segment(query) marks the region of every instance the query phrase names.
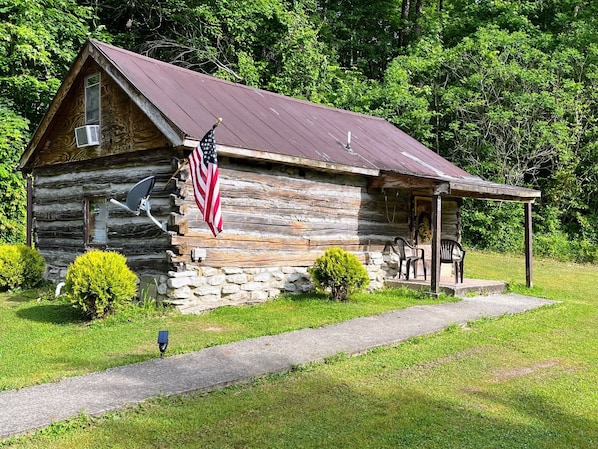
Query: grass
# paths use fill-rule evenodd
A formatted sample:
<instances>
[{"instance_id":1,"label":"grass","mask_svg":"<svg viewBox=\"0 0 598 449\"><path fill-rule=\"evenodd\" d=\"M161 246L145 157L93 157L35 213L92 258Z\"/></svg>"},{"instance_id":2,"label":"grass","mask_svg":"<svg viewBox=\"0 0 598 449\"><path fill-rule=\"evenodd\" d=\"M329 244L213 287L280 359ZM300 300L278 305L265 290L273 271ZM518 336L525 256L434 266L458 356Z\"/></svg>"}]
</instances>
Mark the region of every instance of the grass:
<instances>
[{"instance_id":1,"label":"grass","mask_svg":"<svg viewBox=\"0 0 598 449\"><path fill-rule=\"evenodd\" d=\"M316 327L356 317L381 313L390 310L434 301L419 294L407 291L400 292L387 290L368 295L359 293L345 303L329 301L316 295L287 296L260 305L223 308L197 316L184 316L174 312L156 314L130 311L103 321L89 323L81 320L70 305L63 302L39 299L35 290L15 295L0 293L0 360L3 367L0 371L0 390L13 389L95 371L154 358L159 354L156 342L159 329L169 329L170 338L167 355L187 352L247 338L274 334L307 327Z\"/></svg>"},{"instance_id":2,"label":"grass","mask_svg":"<svg viewBox=\"0 0 598 449\"><path fill-rule=\"evenodd\" d=\"M335 357L323 363L304 366L291 373L266 377L245 385L234 386L207 394L200 393L172 398L158 398L132 408L98 418L80 416L66 423L59 423L33 435L8 440L5 445L18 448L398 448L593 448L598 446L598 370L596 344L598 340L598 311L595 290L598 267L536 261L534 274L535 286L530 292L523 287L525 279L523 259L508 256L468 252L467 276L509 280L514 291L557 299L560 303L520 315L480 320L464 326L452 326L435 335L413 338L395 347L377 349L358 357ZM286 299L277 305L283 315L287 307L326 308L334 316L346 313L343 309L359 308L360 304L335 305L308 300L306 304L285 304ZM234 327L251 322L260 307L235 309L234 314L250 313L248 319L224 320ZM278 329L284 320L271 317L265 321L275 321ZM225 327L217 320L209 325Z\"/></svg>"}]
</instances>

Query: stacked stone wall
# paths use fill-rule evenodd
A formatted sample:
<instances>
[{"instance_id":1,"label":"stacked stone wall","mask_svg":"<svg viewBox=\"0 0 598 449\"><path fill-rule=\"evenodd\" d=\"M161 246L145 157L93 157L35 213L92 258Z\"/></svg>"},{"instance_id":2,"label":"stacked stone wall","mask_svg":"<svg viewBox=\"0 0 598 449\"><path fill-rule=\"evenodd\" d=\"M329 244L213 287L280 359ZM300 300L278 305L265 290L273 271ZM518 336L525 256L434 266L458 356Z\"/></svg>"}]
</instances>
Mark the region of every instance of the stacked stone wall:
<instances>
[{"instance_id":1,"label":"stacked stone wall","mask_svg":"<svg viewBox=\"0 0 598 449\"><path fill-rule=\"evenodd\" d=\"M305 293L315 290L306 267L250 268L219 268L190 266L186 271L171 271L164 275L156 276L141 276L140 281L140 290L153 297L173 305L183 313L197 313L223 306L260 303L276 297L282 293ZM397 264L390 254L379 252L367 252L365 266L370 279L369 291L383 288L385 280L397 275ZM63 281L66 275L66 267L47 267L46 278L55 282Z\"/></svg>"},{"instance_id":2,"label":"stacked stone wall","mask_svg":"<svg viewBox=\"0 0 598 449\"><path fill-rule=\"evenodd\" d=\"M238 268L191 267L184 271L177 272L173 271L159 278L157 292L162 300L174 305L183 313L197 313L223 306L259 303L276 297L282 293L305 293L315 290L306 267L252 268L248 269ZM383 288L385 279L396 275L396 264L393 265L389 255L378 252L366 253L366 266L370 279L369 291Z\"/></svg>"}]
</instances>

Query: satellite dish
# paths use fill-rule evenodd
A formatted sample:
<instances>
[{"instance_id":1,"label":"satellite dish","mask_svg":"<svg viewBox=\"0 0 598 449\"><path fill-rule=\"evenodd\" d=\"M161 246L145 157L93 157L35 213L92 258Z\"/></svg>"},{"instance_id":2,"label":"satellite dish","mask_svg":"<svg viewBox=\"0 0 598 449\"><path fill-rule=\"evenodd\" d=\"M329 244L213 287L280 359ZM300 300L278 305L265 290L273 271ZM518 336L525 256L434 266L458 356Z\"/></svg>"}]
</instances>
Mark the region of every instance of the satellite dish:
<instances>
[{"instance_id":1,"label":"satellite dish","mask_svg":"<svg viewBox=\"0 0 598 449\"><path fill-rule=\"evenodd\" d=\"M149 176L136 183L128 192L126 200L126 205L114 199L110 199L111 203L115 204L133 214L139 215L141 211L145 211L147 215L158 227L164 231L167 231L166 223L160 223L156 218L151 215L151 206L149 202L149 197L155 183L155 176Z\"/></svg>"},{"instance_id":2,"label":"satellite dish","mask_svg":"<svg viewBox=\"0 0 598 449\"><path fill-rule=\"evenodd\" d=\"M154 186L155 182L155 176L149 176L140 181L133 186L128 192L126 201L126 205L131 211L135 211L138 215L141 204L144 199L147 201Z\"/></svg>"}]
</instances>

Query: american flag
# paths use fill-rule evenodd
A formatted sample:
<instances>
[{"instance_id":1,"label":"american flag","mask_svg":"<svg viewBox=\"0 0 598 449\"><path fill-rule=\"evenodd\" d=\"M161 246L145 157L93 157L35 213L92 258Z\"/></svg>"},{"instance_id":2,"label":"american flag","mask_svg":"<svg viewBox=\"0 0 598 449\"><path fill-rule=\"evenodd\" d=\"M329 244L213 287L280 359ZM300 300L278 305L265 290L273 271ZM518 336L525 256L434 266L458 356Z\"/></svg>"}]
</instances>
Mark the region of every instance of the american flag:
<instances>
[{"instance_id":1,"label":"american flag","mask_svg":"<svg viewBox=\"0 0 598 449\"><path fill-rule=\"evenodd\" d=\"M193 151L189 157L189 163L196 204L203 215L203 218L210 228L215 237L223 230L223 222L221 213L218 166L217 164L216 145L214 135L214 128L211 128L202 139L198 145Z\"/></svg>"}]
</instances>

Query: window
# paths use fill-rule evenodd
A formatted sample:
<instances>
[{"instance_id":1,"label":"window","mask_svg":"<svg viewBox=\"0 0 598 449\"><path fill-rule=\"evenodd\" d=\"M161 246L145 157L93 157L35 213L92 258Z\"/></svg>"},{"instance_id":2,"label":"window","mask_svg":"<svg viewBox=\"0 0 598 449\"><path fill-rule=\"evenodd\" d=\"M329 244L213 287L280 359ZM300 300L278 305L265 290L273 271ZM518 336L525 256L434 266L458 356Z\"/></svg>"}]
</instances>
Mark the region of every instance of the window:
<instances>
[{"instance_id":1,"label":"window","mask_svg":"<svg viewBox=\"0 0 598 449\"><path fill-rule=\"evenodd\" d=\"M92 75L85 78L85 120L87 125L97 125L100 121L100 75L99 73Z\"/></svg>"},{"instance_id":2,"label":"window","mask_svg":"<svg viewBox=\"0 0 598 449\"><path fill-rule=\"evenodd\" d=\"M86 199L85 203L85 244L93 246L105 246L107 243L107 230L108 210L105 197L91 197Z\"/></svg>"}]
</instances>

